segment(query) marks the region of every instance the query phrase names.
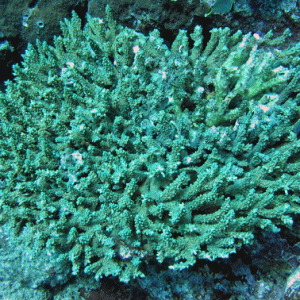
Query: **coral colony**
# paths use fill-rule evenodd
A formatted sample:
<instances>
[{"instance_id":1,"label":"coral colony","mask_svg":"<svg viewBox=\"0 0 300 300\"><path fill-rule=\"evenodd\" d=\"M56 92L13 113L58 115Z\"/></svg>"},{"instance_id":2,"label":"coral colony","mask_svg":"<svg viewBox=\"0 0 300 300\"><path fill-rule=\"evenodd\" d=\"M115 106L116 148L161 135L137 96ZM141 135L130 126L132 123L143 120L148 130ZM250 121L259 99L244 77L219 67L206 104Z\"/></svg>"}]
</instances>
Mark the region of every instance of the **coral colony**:
<instances>
[{"instance_id":1,"label":"coral colony","mask_svg":"<svg viewBox=\"0 0 300 300\"><path fill-rule=\"evenodd\" d=\"M242 245L252 243L256 229L277 232L279 225L292 226L294 215L300 211L300 169L299 110L300 98L297 94L299 73L299 45L288 48L281 47L290 33L287 29L280 37L272 38L272 31L262 37L257 34L243 34L240 30L234 33L228 28L212 29L209 41L204 46L201 26L196 26L191 36L181 29L171 47L167 47L156 29L147 36L116 24L107 8L107 21L90 18L82 31L80 20L74 12L71 21L65 20L61 25L63 35L54 39L54 47L40 42L29 46L23 57L22 65L14 65L15 80L6 82L6 92L0 94L1 134L0 144L0 222L12 228L18 241L31 248L32 252L45 251L51 259L71 264L73 275L91 274L97 278L112 275L125 282L144 275L141 265L152 260L167 263L170 269L181 270L193 265L199 259L213 260L227 257Z\"/></svg>"}]
</instances>

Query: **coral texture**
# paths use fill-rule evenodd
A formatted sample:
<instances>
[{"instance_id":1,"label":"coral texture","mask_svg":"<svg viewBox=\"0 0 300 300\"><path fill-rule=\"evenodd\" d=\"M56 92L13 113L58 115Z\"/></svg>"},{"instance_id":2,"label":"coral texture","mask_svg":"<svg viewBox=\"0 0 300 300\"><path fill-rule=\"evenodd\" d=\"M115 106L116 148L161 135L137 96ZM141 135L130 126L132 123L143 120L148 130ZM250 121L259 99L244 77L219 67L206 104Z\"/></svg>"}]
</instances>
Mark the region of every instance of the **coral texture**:
<instances>
[{"instance_id":1,"label":"coral texture","mask_svg":"<svg viewBox=\"0 0 300 300\"><path fill-rule=\"evenodd\" d=\"M160 263L167 261L170 269L181 270L193 265L199 259L226 258L243 244L252 243L256 228L275 232L279 230L278 225L292 226L292 216L299 212L299 199L300 142L297 138L300 99L297 93L299 77L299 45L283 50L276 49L289 34L288 29L280 38L272 39L272 31L262 38L255 34L231 33L228 28L212 30L208 44L203 43L202 27L197 26L189 38L182 29L170 48L165 45L157 29L146 36L116 24L107 7L107 24L100 19L88 18L88 22L82 31L80 19L74 13L71 21L65 20L61 25L63 35L55 38L53 47L39 41L35 46L29 45L23 57L22 66L14 65L15 80L7 82L6 92L0 94L0 208L0 222L8 224L14 231L20 242L36 251L47 251L48 255L58 255L57 261L71 262L73 274L93 274L96 279L110 275L117 276L124 282L143 275L141 265L154 258Z\"/></svg>"}]
</instances>

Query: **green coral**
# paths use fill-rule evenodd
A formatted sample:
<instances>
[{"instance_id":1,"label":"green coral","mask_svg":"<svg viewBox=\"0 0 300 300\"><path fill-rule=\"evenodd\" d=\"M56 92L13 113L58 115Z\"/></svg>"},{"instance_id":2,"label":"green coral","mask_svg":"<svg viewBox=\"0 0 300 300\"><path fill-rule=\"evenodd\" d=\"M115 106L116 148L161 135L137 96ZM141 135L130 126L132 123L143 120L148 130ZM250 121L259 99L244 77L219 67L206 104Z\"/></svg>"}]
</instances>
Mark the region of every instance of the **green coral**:
<instances>
[{"instance_id":1,"label":"green coral","mask_svg":"<svg viewBox=\"0 0 300 300\"><path fill-rule=\"evenodd\" d=\"M54 39L54 46L39 42L35 46L29 45L23 57L22 66L14 65L15 82L8 81L6 92L0 95L1 135L0 144L0 221L11 226L20 242L30 246L36 251L59 254L59 260L72 262L73 274L92 274L97 278L112 275L125 282L138 276L144 276L141 265L154 258L161 263L166 261L171 269L180 270L193 265L197 259L213 259L227 257L243 244L251 243L256 228L278 232L278 225L292 226L292 215L299 213L300 161L300 144L294 127L299 118L300 97L292 91L290 84L297 75L298 63L292 64L286 53L298 53L299 46L283 51L275 50L276 45L283 42L289 31L280 39L271 39L271 32L264 39L254 34L231 33L229 29L213 29L207 45L203 44L202 28L198 25L190 36L194 43L190 49L187 33L181 30L169 50L156 29L147 36L117 25L107 8L107 22L89 17L83 31L79 19L74 12L71 21L66 20L61 24L63 35Z\"/></svg>"}]
</instances>

